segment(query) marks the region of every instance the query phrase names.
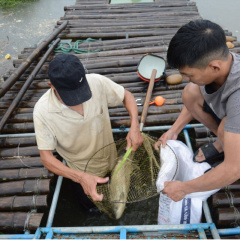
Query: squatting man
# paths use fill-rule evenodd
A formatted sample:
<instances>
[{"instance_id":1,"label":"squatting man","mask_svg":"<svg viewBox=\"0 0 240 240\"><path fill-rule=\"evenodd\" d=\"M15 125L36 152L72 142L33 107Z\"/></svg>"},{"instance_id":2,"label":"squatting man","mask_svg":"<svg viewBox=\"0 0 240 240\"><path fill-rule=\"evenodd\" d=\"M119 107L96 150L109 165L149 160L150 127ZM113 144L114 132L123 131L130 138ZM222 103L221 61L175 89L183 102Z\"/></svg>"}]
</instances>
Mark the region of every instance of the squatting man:
<instances>
[{"instance_id":1,"label":"squatting man","mask_svg":"<svg viewBox=\"0 0 240 240\"><path fill-rule=\"evenodd\" d=\"M190 181L183 182L179 181L165 182L163 193L175 201L178 201L184 198L186 194L211 190L221 188L232 183L240 178L240 74L240 54L230 53L226 43L226 39L224 31L219 25L207 20L198 20L190 22L179 29L170 42L167 54L167 59L169 66L177 68L182 75L184 79L189 81L189 84L184 88L182 96L184 107L177 119L170 129L161 136L155 146L157 149L161 143L165 146L168 139L177 139L178 135L181 131L191 120L196 119L210 129L218 138L215 143L202 146L194 155L194 161L201 162L205 161L211 163L215 162L224 156L224 161L206 173L202 176Z\"/></svg>"}]
</instances>

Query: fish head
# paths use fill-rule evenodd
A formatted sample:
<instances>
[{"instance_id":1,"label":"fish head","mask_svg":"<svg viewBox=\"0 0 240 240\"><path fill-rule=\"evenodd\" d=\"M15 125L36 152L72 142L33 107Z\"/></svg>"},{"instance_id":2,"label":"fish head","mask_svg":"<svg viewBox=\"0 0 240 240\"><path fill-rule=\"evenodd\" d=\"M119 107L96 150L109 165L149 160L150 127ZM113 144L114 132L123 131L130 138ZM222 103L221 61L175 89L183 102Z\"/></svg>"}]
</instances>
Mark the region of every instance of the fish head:
<instances>
[{"instance_id":1,"label":"fish head","mask_svg":"<svg viewBox=\"0 0 240 240\"><path fill-rule=\"evenodd\" d=\"M125 209L126 202L124 201L126 201L126 197L124 192L123 191L120 195L120 199L117 202L113 203L113 208L114 214L116 219L119 219L122 215Z\"/></svg>"}]
</instances>

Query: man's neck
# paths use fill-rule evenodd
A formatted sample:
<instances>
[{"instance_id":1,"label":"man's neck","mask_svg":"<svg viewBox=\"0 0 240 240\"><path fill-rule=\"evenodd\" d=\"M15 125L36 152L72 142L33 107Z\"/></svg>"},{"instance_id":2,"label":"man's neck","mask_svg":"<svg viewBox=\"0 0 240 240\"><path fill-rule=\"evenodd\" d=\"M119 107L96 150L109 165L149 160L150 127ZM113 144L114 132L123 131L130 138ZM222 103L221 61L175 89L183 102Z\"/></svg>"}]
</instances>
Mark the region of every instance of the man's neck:
<instances>
[{"instance_id":1,"label":"man's neck","mask_svg":"<svg viewBox=\"0 0 240 240\"><path fill-rule=\"evenodd\" d=\"M226 62L225 60L223 63L221 75L218 79L211 84L212 89L214 89L214 91L217 91L226 81L231 70L231 67L233 62L233 58L232 54L229 54L229 56Z\"/></svg>"},{"instance_id":2,"label":"man's neck","mask_svg":"<svg viewBox=\"0 0 240 240\"><path fill-rule=\"evenodd\" d=\"M57 91L54 90L54 93L58 100L63 104L74 111L75 111L81 115L84 116L83 104L81 104L73 106L69 106L64 103L61 98L57 92Z\"/></svg>"},{"instance_id":3,"label":"man's neck","mask_svg":"<svg viewBox=\"0 0 240 240\"><path fill-rule=\"evenodd\" d=\"M80 105L73 106L69 106L67 107L75 111L81 115L84 116L83 105L84 104L78 104Z\"/></svg>"}]
</instances>

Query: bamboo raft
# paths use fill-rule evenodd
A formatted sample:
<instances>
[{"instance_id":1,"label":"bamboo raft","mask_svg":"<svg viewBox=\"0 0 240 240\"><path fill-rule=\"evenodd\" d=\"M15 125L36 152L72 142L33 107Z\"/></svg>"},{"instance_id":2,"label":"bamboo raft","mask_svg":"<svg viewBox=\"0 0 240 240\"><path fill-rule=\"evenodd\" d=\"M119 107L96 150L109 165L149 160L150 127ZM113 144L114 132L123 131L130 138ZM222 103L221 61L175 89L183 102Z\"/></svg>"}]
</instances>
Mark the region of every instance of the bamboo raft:
<instances>
[{"instance_id":1,"label":"bamboo raft","mask_svg":"<svg viewBox=\"0 0 240 240\"><path fill-rule=\"evenodd\" d=\"M108 4L108 0L77 0L75 5L65 7L65 15L57 23L52 33L36 48L31 47L25 48L13 63L16 69L5 74L4 78L5 82L0 87L0 110L1 116L0 129L2 134L34 133L33 118L32 114L35 103L49 88L47 84L48 79L47 72L49 63L57 53L53 53L45 56L49 43L56 39L60 38L63 51L75 54L83 63L89 73L99 73L111 79L133 93L135 98L144 101L148 84L140 79L137 73L137 64L144 54L152 53L165 58L169 42L179 27L188 22L200 18L196 5L188 0L177 0L171 1L157 0L151 3L121 4ZM48 207L47 200L50 190L50 181L54 175L42 166L35 137L7 137L0 140L0 231L12 232L35 231L40 224L44 212ZM170 125L176 120L183 106L181 92L188 82L184 81L178 85L170 85L160 82L154 86L153 97L160 95L166 99L162 107L150 105L145 126ZM112 127L117 128L130 125L130 119L124 107L121 105L109 110ZM240 45L228 30L224 31L234 45L233 52L240 52ZM215 138L204 135L196 140L196 148L206 142L206 138ZM178 73L176 69L166 68L166 76ZM139 105L139 119L143 107ZM220 204L226 208L226 199ZM226 213L219 211L219 218ZM218 199L224 199L219 195L214 195ZM218 203L212 206L219 208ZM94 40L87 41L88 38L94 38ZM217 222L226 222L224 219ZM239 196L235 195L238 201Z\"/></svg>"},{"instance_id":2,"label":"bamboo raft","mask_svg":"<svg viewBox=\"0 0 240 240\"><path fill-rule=\"evenodd\" d=\"M211 212L212 217L214 222L218 227L223 228L227 227L229 228L234 227L238 227L240 223L240 179L234 183L222 189L218 192L211 196L208 200ZM198 148L204 144L209 143L213 143L217 139L215 135L206 127L203 127L194 129L195 133L196 148Z\"/></svg>"}]
</instances>

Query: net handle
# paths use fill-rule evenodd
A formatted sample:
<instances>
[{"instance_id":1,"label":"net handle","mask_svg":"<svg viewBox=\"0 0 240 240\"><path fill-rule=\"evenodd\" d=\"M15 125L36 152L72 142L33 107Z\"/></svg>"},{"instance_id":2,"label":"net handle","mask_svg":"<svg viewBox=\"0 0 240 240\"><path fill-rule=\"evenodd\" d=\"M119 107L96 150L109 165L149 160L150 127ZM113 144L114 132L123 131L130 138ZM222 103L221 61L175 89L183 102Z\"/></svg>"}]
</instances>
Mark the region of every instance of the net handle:
<instances>
[{"instance_id":1,"label":"net handle","mask_svg":"<svg viewBox=\"0 0 240 240\"><path fill-rule=\"evenodd\" d=\"M140 131L142 132L144 124L146 120L149 106L149 103L151 99L153 89L155 81L157 70L155 69L153 69L152 72L148 88L146 96L144 103L143 110L141 115L140 126Z\"/></svg>"}]
</instances>

